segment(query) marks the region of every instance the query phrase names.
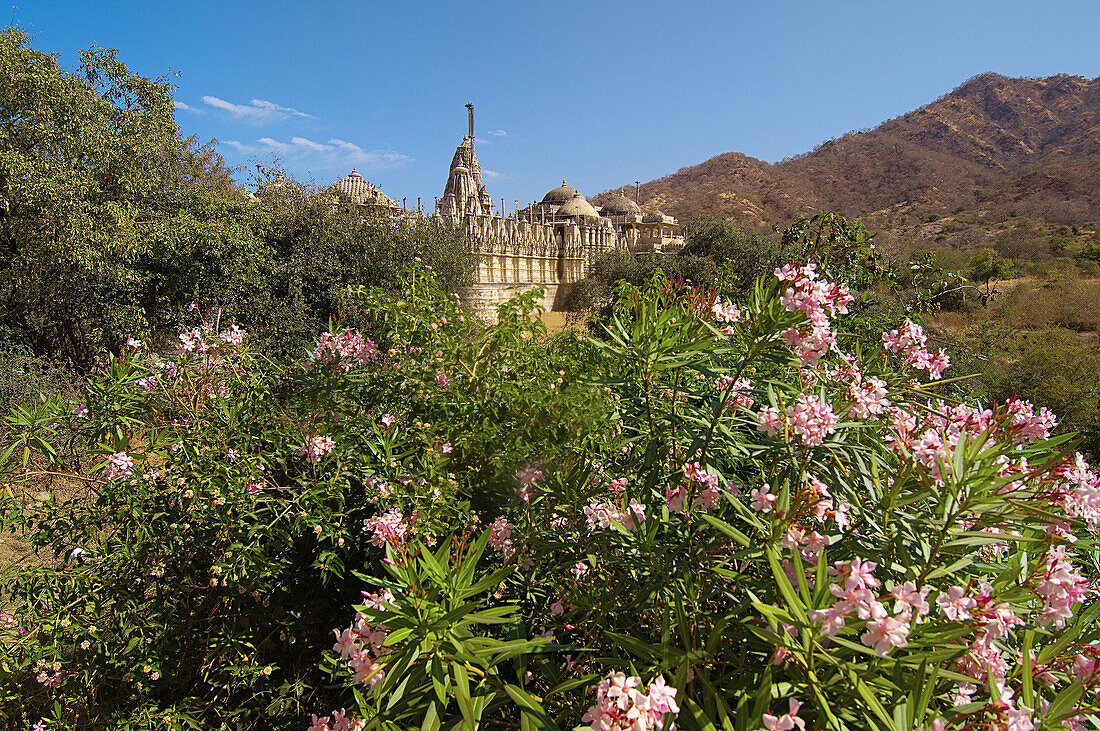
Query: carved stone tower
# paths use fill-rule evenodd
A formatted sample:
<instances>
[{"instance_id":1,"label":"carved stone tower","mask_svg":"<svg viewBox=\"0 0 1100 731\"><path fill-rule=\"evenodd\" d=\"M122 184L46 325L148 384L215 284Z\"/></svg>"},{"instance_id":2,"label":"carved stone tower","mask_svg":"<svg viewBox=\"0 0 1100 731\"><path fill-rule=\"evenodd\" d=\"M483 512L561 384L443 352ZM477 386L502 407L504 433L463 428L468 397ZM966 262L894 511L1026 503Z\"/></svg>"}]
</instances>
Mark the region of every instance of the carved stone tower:
<instances>
[{"instance_id":1,"label":"carved stone tower","mask_svg":"<svg viewBox=\"0 0 1100 731\"><path fill-rule=\"evenodd\" d=\"M467 104L469 119L469 133L458 147L450 165L450 170L443 197L437 202L437 213L457 220L467 216L492 215L493 203L483 182L480 165L474 150L474 141L473 104Z\"/></svg>"}]
</instances>

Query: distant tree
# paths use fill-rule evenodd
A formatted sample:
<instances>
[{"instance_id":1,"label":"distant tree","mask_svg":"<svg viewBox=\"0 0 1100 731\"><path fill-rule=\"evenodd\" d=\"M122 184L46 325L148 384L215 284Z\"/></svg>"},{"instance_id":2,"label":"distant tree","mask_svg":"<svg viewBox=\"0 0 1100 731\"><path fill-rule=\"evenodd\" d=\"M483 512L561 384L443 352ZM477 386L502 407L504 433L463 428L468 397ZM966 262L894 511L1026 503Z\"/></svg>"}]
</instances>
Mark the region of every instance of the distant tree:
<instances>
[{"instance_id":1,"label":"distant tree","mask_svg":"<svg viewBox=\"0 0 1100 731\"><path fill-rule=\"evenodd\" d=\"M254 333L273 348L286 352L324 328L329 316L341 316L355 323L359 308L349 307L348 288L354 285L400 287L400 271L415 259L430 267L441 286L451 292L471 283L476 260L459 229L439 221L421 217L399 217L342 203L326 190L308 190L291 182L264 196L256 206L261 223L257 233L270 253L271 265L265 276L262 298L253 308L265 314L253 324Z\"/></svg>"},{"instance_id":2,"label":"distant tree","mask_svg":"<svg viewBox=\"0 0 1100 731\"><path fill-rule=\"evenodd\" d=\"M31 49L23 31L8 27L0 39L0 345L27 345L37 354L67 361L86 372L107 349L117 352L129 337L154 341L172 338L181 325L194 322L193 302L246 326L270 347L286 352L317 333L345 305L347 286L395 283L403 266L418 256L449 290L469 282L475 260L458 231L428 219L373 215L338 202L332 195L280 178L258 202L232 180L233 172L212 149L182 136L174 120L173 88L164 78L153 80L129 72L114 50L94 49L84 52L77 72L63 70L55 56Z\"/></svg>"},{"instance_id":3,"label":"distant tree","mask_svg":"<svg viewBox=\"0 0 1100 731\"><path fill-rule=\"evenodd\" d=\"M790 260L790 249L772 237L744 230L729 221L713 218L705 218L692 221L687 225L685 234L686 244L680 255L708 258L719 266L729 263L732 276L732 284L741 291L748 292L758 276L770 274L775 268Z\"/></svg>"},{"instance_id":4,"label":"distant tree","mask_svg":"<svg viewBox=\"0 0 1100 731\"><path fill-rule=\"evenodd\" d=\"M970 259L967 276L971 281L985 285L982 299L983 307L995 296L996 292L992 287L992 281L997 280L1002 280L1010 277L1013 271L1013 261L998 257L995 251L991 249L985 249Z\"/></svg>"},{"instance_id":5,"label":"distant tree","mask_svg":"<svg viewBox=\"0 0 1100 731\"><path fill-rule=\"evenodd\" d=\"M639 286L652 278L658 269L666 280L680 280L690 284L712 285L719 270L711 259L687 254L683 251L673 255L650 255L636 256L621 250L613 250L598 258L593 264L588 276L573 285L566 300L566 309L573 312L606 311L613 299L614 284L625 281L635 286Z\"/></svg>"}]
</instances>

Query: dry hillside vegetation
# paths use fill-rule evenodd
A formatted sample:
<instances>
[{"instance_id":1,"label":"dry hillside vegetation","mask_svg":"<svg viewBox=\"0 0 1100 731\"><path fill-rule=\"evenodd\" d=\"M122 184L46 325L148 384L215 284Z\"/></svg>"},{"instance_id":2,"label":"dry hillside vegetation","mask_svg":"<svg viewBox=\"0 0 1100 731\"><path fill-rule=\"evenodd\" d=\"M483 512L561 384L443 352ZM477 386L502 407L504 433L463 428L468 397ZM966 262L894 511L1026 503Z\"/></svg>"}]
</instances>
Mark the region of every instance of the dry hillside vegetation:
<instances>
[{"instance_id":1,"label":"dry hillside vegetation","mask_svg":"<svg viewBox=\"0 0 1100 731\"><path fill-rule=\"evenodd\" d=\"M642 205L659 208L686 221L699 216L724 217L748 228L764 229L827 209L862 218L870 230L882 231L911 250L923 239L961 245L975 243L1026 220L1050 233L1064 227L1081 241L1090 236L1100 213L1100 80L1063 75L1041 79L1010 78L990 73L975 77L934 102L876 127L824 142L811 152L773 165L736 152L726 153L642 186Z\"/></svg>"}]
</instances>

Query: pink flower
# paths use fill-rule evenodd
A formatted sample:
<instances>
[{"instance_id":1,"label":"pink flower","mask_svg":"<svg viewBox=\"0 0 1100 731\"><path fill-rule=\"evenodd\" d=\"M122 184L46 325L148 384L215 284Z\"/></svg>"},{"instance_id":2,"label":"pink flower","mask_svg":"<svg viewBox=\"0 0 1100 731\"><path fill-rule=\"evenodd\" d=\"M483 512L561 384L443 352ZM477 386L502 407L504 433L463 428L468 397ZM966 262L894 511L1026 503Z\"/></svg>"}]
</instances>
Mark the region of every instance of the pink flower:
<instances>
[{"instance_id":1,"label":"pink flower","mask_svg":"<svg viewBox=\"0 0 1100 731\"><path fill-rule=\"evenodd\" d=\"M584 562L576 562L570 571L574 577L578 581L588 572L589 568Z\"/></svg>"},{"instance_id":2,"label":"pink flower","mask_svg":"<svg viewBox=\"0 0 1100 731\"><path fill-rule=\"evenodd\" d=\"M365 363L375 358L378 352L374 343L360 334L358 330L347 328L339 333L324 333L319 337L312 353L313 359L330 366L333 370L347 372L355 365Z\"/></svg>"},{"instance_id":3,"label":"pink flower","mask_svg":"<svg viewBox=\"0 0 1100 731\"><path fill-rule=\"evenodd\" d=\"M977 601L970 597L966 596L966 590L959 586L953 586L938 596L936 602L944 616L951 620L968 620L972 618L970 610L977 606Z\"/></svg>"},{"instance_id":4,"label":"pink flower","mask_svg":"<svg viewBox=\"0 0 1100 731\"><path fill-rule=\"evenodd\" d=\"M1093 591L1088 580L1076 571L1065 555L1065 546L1059 546L1051 549L1047 556L1045 572L1034 589L1044 600L1044 608L1042 614L1038 616L1036 621L1043 627L1053 626L1056 630L1063 627L1067 619L1073 618L1072 608L1075 604L1082 601Z\"/></svg>"},{"instance_id":5,"label":"pink flower","mask_svg":"<svg viewBox=\"0 0 1100 731\"><path fill-rule=\"evenodd\" d=\"M510 559L515 553L516 549L510 537L514 527L506 518L500 516L494 520L490 532L489 544L493 549L504 553L506 559Z\"/></svg>"},{"instance_id":6,"label":"pink flower","mask_svg":"<svg viewBox=\"0 0 1100 731\"><path fill-rule=\"evenodd\" d=\"M846 591L854 591L877 588L881 583L872 573L878 568L878 564L874 562L864 562L860 557L856 557L848 563L838 562L829 570L830 574L836 575L844 580L844 587Z\"/></svg>"},{"instance_id":7,"label":"pink flower","mask_svg":"<svg viewBox=\"0 0 1100 731\"><path fill-rule=\"evenodd\" d=\"M838 420L830 405L821 401L818 397L805 394L800 394L794 406L787 409L786 414L786 423L791 427L795 434L801 436L803 443L807 446L818 446L823 444L825 437L835 431Z\"/></svg>"},{"instance_id":8,"label":"pink flower","mask_svg":"<svg viewBox=\"0 0 1100 731\"><path fill-rule=\"evenodd\" d=\"M400 511L394 508L379 516L364 520L363 526L364 530L373 532L373 542L375 546L382 547L388 544L396 547L404 544L410 536L411 529Z\"/></svg>"},{"instance_id":9,"label":"pink flower","mask_svg":"<svg viewBox=\"0 0 1100 731\"><path fill-rule=\"evenodd\" d=\"M298 452L299 456L307 456L308 460L313 464L318 464L323 455L332 451L335 445L331 437L325 436L317 436L311 438L299 448Z\"/></svg>"},{"instance_id":10,"label":"pink flower","mask_svg":"<svg viewBox=\"0 0 1100 731\"><path fill-rule=\"evenodd\" d=\"M922 587L919 591L913 582L909 581L891 590L891 595L895 600L894 613L908 619L914 609L918 619L928 614L930 610L929 604L926 599L932 587L928 586Z\"/></svg>"},{"instance_id":11,"label":"pink flower","mask_svg":"<svg viewBox=\"0 0 1100 731\"><path fill-rule=\"evenodd\" d=\"M778 496L770 493L770 486L766 484L763 488L751 490L751 507L756 511L766 514L772 511L774 502L776 501Z\"/></svg>"},{"instance_id":12,"label":"pink flower","mask_svg":"<svg viewBox=\"0 0 1100 731\"><path fill-rule=\"evenodd\" d=\"M716 322L731 324L739 322L743 317L742 313L737 307L727 300L716 299L712 305L710 311Z\"/></svg>"},{"instance_id":13,"label":"pink flower","mask_svg":"<svg viewBox=\"0 0 1100 731\"><path fill-rule=\"evenodd\" d=\"M124 452L121 451L108 456L104 467L106 480L112 481L132 475L134 463L132 459Z\"/></svg>"},{"instance_id":14,"label":"pink flower","mask_svg":"<svg viewBox=\"0 0 1100 731\"><path fill-rule=\"evenodd\" d=\"M763 714L762 720L765 726L758 731L789 731L796 727L803 731L805 728L805 723L803 719L799 718L797 714L802 704L793 698L789 699L789 711L781 716L777 717L767 713Z\"/></svg>"},{"instance_id":15,"label":"pink flower","mask_svg":"<svg viewBox=\"0 0 1100 731\"><path fill-rule=\"evenodd\" d=\"M439 446L441 453L445 454L449 454L453 452L453 448L450 442L447 442Z\"/></svg>"},{"instance_id":16,"label":"pink flower","mask_svg":"<svg viewBox=\"0 0 1100 731\"><path fill-rule=\"evenodd\" d=\"M229 329L224 331L219 334L221 340L233 346L239 346L242 342L247 333L236 325L234 324Z\"/></svg>"},{"instance_id":17,"label":"pink flower","mask_svg":"<svg viewBox=\"0 0 1100 731\"><path fill-rule=\"evenodd\" d=\"M381 417L380 422L383 426L388 428L394 424L396 420L392 415L386 414Z\"/></svg>"},{"instance_id":18,"label":"pink flower","mask_svg":"<svg viewBox=\"0 0 1100 731\"><path fill-rule=\"evenodd\" d=\"M897 353L907 348L914 346L922 348L926 345L927 339L921 327L907 318L901 328L895 329L882 335L882 342L890 352Z\"/></svg>"},{"instance_id":19,"label":"pink flower","mask_svg":"<svg viewBox=\"0 0 1100 731\"><path fill-rule=\"evenodd\" d=\"M852 414L858 418L866 418L883 414L890 403L887 397L886 383L880 379L868 376L865 380L861 377L849 386L849 393L852 399Z\"/></svg>"},{"instance_id":20,"label":"pink flower","mask_svg":"<svg viewBox=\"0 0 1100 731\"><path fill-rule=\"evenodd\" d=\"M516 479L522 487L528 487L537 482L540 483L545 483L545 476L542 471L532 466L528 465L522 468L517 472Z\"/></svg>"},{"instance_id":21,"label":"pink flower","mask_svg":"<svg viewBox=\"0 0 1100 731\"><path fill-rule=\"evenodd\" d=\"M783 426L783 421L776 407L769 406L767 407L762 407L757 413L760 423L756 430L766 433L769 437L773 437Z\"/></svg>"},{"instance_id":22,"label":"pink flower","mask_svg":"<svg viewBox=\"0 0 1100 731\"><path fill-rule=\"evenodd\" d=\"M675 701L676 689L667 686L660 675L644 693L640 690L641 678L634 676L628 677L622 673L608 673L596 687L597 694L596 702L584 715L582 720L591 724L591 728L598 731L647 731L651 729L666 729L670 731L675 728L674 724L665 725L665 716L678 714L679 708Z\"/></svg>"},{"instance_id":23,"label":"pink flower","mask_svg":"<svg viewBox=\"0 0 1100 731\"><path fill-rule=\"evenodd\" d=\"M861 641L865 646L874 647L876 654L883 658L893 647L905 648L910 628L908 622L894 617L885 617L885 618L869 621L866 626L866 630L861 637Z\"/></svg>"}]
</instances>

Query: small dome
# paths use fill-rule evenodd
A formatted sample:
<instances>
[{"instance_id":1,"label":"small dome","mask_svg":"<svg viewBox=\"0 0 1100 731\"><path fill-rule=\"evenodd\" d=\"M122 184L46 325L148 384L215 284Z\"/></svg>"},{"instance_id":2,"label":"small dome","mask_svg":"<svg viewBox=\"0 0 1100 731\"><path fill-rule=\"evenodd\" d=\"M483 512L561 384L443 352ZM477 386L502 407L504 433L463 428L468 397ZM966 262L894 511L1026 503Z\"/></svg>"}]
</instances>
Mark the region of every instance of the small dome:
<instances>
[{"instance_id":1,"label":"small dome","mask_svg":"<svg viewBox=\"0 0 1100 731\"><path fill-rule=\"evenodd\" d=\"M580 193L577 193L562 205L556 212L557 217L568 217L583 216L598 219L599 215L595 209Z\"/></svg>"},{"instance_id":2,"label":"small dome","mask_svg":"<svg viewBox=\"0 0 1100 731\"><path fill-rule=\"evenodd\" d=\"M642 210L638 204L624 196L618 195L603 205L601 213L603 216L632 215L642 214Z\"/></svg>"},{"instance_id":3,"label":"small dome","mask_svg":"<svg viewBox=\"0 0 1100 731\"><path fill-rule=\"evenodd\" d=\"M355 204L371 204L388 206L397 205L375 185L367 181L354 168L350 174L334 183L330 188L341 200Z\"/></svg>"},{"instance_id":4,"label":"small dome","mask_svg":"<svg viewBox=\"0 0 1100 731\"><path fill-rule=\"evenodd\" d=\"M665 220L665 215L659 210L653 210L655 211L647 212L643 218L643 222L648 223L663 223Z\"/></svg>"},{"instance_id":5,"label":"small dome","mask_svg":"<svg viewBox=\"0 0 1100 731\"><path fill-rule=\"evenodd\" d=\"M302 196L305 194L301 186L295 181L289 180L280 173L278 173L262 183L257 189L255 193L255 197L260 199L290 196Z\"/></svg>"},{"instance_id":6,"label":"small dome","mask_svg":"<svg viewBox=\"0 0 1100 731\"><path fill-rule=\"evenodd\" d=\"M542 203L557 204L561 204L565 203L577 195L579 195L578 191L566 185L564 178L561 186L550 191L542 198Z\"/></svg>"}]
</instances>

